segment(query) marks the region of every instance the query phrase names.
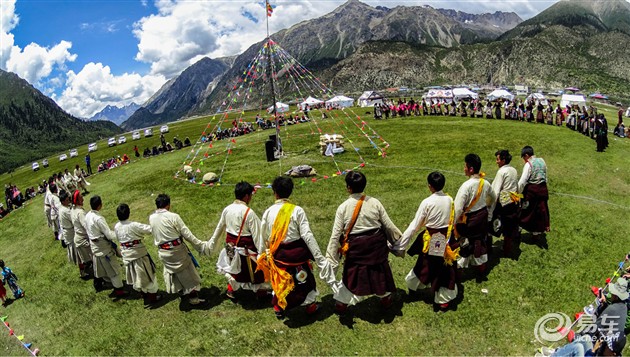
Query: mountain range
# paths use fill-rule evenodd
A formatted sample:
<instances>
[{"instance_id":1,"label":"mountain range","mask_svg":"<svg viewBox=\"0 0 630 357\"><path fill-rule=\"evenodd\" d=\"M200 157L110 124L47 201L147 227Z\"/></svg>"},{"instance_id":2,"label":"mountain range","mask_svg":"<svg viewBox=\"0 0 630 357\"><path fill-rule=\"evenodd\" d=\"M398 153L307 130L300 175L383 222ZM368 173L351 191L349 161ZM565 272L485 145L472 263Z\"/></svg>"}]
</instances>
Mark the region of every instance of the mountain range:
<instances>
[{"instance_id":1,"label":"mountain range","mask_svg":"<svg viewBox=\"0 0 630 357\"><path fill-rule=\"evenodd\" d=\"M89 121L104 120L108 120L113 122L117 125L119 125L126 120L142 106L135 103L131 103L128 105L120 107L111 105L107 106L103 109L87 120Z\"/></svg>"},{"instance_id":2,"label":"mountain range","mask_svg":"<svg viewBox=\"0 0 630 357\"><path fill-rule=\"evenodd\" d=\"M318 18L302 22L273 34L272 39L313 72L314 76L336 93L356 93L365 90L405 86L414 88L459 83L502 85L524 84L532 88L560 88L576 86L584 90L601 92L616 100L630 100L628 89L630 81L630 3L624 0L561 0L531 19L523 21L514 13L473 14L424 6L371 7L356 0L350 0L330 13ZM0 153L9 158L0 164L0 172L46 154L119 131L113 123L83 122L65 113L54 102L13 74L1 72L0 79ZM121 125L126 130L147 127L189 116L216 112L264 43L259 41L237 56L217 59L203 58L169 81ZM272 101L257 87L250 102L268 106ZM99 117L120 120L125 116L113 113L130 109L109 107ZM288 90L281 98L296 99L296 94ZM24 147L18 155L11 149L17 145ZM289 89L288 83L279 83L280 90Z\"/></svg>"},{"instance_id":3,"label":"mountain range","mask_svg":"<svg viewBox=\"0 0 630 357\"><path fill-rule=\"evenodd\" d=\"M86 122L72 116L65 112L51 99L29 84L26 80L19 78L16 74L0 70L0 158L0 172L9 171L23 164L52 154L76 146L121 132L120 128L110 121L96 121Z\"/></svg>"}]
</instances>

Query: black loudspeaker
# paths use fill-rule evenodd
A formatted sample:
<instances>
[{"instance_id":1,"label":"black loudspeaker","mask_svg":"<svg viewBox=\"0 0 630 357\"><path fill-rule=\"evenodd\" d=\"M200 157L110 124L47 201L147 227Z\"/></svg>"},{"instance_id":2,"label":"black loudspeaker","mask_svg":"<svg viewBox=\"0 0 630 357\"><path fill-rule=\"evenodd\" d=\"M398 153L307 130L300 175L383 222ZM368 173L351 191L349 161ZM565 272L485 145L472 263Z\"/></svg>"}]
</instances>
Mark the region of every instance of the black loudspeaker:
<instances>
[{"instance_id":1,"label":"black loudspeaker","mask_svg":"<svg viewBox=\"0 0 630 357\"><path fill-rule=\"evenodd\" d=\"M276 160L274 154L276 142L274 141L269 140L265 142L265 147L266 157L268 162L271 162Z\"/></svg>"}]
</instances>

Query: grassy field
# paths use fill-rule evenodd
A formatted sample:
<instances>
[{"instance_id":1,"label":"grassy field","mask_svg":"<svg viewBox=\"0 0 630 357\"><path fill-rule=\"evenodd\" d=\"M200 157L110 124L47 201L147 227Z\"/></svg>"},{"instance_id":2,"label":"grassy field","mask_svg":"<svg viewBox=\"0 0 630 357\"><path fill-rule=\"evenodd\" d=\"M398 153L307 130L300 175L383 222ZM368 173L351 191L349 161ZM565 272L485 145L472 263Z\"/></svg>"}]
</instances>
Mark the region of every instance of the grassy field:
<instances>
[{"instance_id":1,"label":"grassy field","mask_svg":"<svg viewBox=\"0 0 630 357\"><path fill-rule=\"evenodd\" d=\"M380 199L394 222L403 231L412 219L421 200L429 195L425 177L433 170L441 170L447 178L445 191L454 195L463 181L463 156L476 151L483 160L483 169L491 178L497 172L493 153L498 149L509 149L514 155L513 165L521 172L520 148L529 144L547 161L549 172L551 232L547 237L548 247L535 246L525 234L517 261L493 256L489 281L479 284L467 278L460 288L464 293L456 310L438 314L425 302L408 300L403 278L415 263L415 258L390 258L398 289L393 310L383 313L378 308L378 301L369 300L355 307L352 317L341 319L333 314L332 290L318 281L324 307L316 318L306 318L301 311L291 312L287 321L277 321L269 305L249 301L250 295L242 295L241 303L234 304L222 296L226 281L215 272L216 255L200 258L203 293L211 302L206 310L183 311L176 296L159 309L145 310L140 299L113 301L107 292L95 293L90 283L78 279L78 269L68 264L63 249L54 241L45 221L41 196L0 222L1 257L18 275L27 296L2 310L10 316L11 326L41 350L42 355L252 355L530 355L540 346L532 333L537 320L548 312L562 312L572 315L591 301L590 285L602 284L629 249L625 241L630 231L626 220L630 211L630 140L610 137L610 148L604 153L595 152L595 142L565 128L509 121L439 117L416 117L368 123L391 144L386 158L380 158L357 136L356 142L367 165L362 169L368 179L367 193ZM233 200L232 184L241 178L264 184L294 164L307 163L319 170L318 181L299 180L291 200L304 208L322 250L328 244L336 207L346 198L343 179L323 176L355 166L361 161L355 152L339 154L337 165L319 154L311 126L301 124L287 128L285 144L289 157L281 163L265 163L262 142L272 132L266 131L239 138L225 168L222 187L203 187L172 178L191 150L184 150L146 159L134 160L131 164L90 177L90 192L104 197L103 213L112 227L115 222L115 207L123 201L131 205L131 219L145 222L154 208L155 195L164 192L171 195L173 211L179 213L199 239L210 238L222 209ZM54 171L82 163L86 148L79 148L80 157L61 163L52 159L50 168L34 174L27 168L0 177L2 184L10 181L22 187L36 183ZM108 149L103 142L92 156L93 168L103 158L124 153L132 154L131 148L157 145L160 135L134 142ZM194 142L205 127L207 118L173 124L167 138L189 136ZM258 191L250 205L260 215L273 201L271 189L264 188ZM220 171L226 155L208 158L203 170ZM0 350L4 354L20 353L18 349ZM154 258L158 257L154 247L148 248ZM217 152L230 143L217 144ZM495 240L497 254L502 240ZM323 122L321 129L333 128ZM613 122L612 110L607 117Z\"/></svg>"}]
</instances>

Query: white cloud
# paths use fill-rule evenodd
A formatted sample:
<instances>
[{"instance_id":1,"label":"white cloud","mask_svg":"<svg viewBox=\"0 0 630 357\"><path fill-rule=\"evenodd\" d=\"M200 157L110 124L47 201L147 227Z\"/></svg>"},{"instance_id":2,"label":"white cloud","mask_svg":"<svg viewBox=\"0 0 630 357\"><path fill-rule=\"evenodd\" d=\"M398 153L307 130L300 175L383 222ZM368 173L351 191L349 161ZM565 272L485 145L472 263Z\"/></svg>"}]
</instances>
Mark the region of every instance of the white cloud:
<instances>
[{"instance_id":1,"label":"white cloud","mask_svg":"<svg viewBox=\"0 0 630 357\"><path fill-rule=\"evenodd\" d=\"M64 70L66 61L74 61L78 56L69 52L73 43L66 41L61 41L57 44L51 47L44 47L32 42L23 49L15 45L14 36L11 32L17 25L19 21L19 17L15 13L15 0L1 0L0 5L0 68L2 68L15 73L32 84L37 84L41 79L50 75L54 67Z\"/></svg>"},{"instance_id":2,"label":"white cloud","mask_svg":"<svg viewBox=\"0 0 630 357\"><path fill-rule=\"evenodd\" d=\"M192 1L158 0L155 4L159 13L141 19L134 25L134 34L139 40L137 60L151 64L151 73L162 74L168 78L179 73L204 55L213 58L241 53L253 43L264 39L266 29L264 3L216 1ZM277 3L269 28L272 33L302 20L319 16L335 8L338 4L331 2L312 2L305 1L292 3ZM275 16L276 12L282 15Z\"/></svg>"},{"instance_id":3,"label":"white cloud","mask_svg":"<svg viewBox=\"0 0 630 357\"><path fill-rule=\"evenodd\" d=\"M89 118L108 105L126 105L132 102L142 104L147 100L165 83L166 79L160 75L150 75L144 76L134 73L128 73L118 76L113 75L109 67L99 63L87 63L79 73L72 71L67 72L66 88L56 102L63 108L71 114L83 118Z\"/></svg>"}]
</instances>

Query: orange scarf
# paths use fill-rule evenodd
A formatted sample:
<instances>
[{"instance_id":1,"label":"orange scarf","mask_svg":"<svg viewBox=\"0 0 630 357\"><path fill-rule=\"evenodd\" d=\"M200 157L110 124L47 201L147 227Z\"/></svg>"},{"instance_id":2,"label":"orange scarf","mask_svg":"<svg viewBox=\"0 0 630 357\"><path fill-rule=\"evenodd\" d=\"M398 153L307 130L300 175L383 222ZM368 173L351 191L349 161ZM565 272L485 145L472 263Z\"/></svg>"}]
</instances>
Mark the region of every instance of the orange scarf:
<instances>
[{"instance_id":1,"label":"orange scarf","mask_svg":"<svg viewBox=\"0 0 630 357\"><path fill-rule=\"evenodd\" d=\"M257 270L263 271L265 277L265 281L269 281L276 295L278 301L278 305L284 310L287 305L286 298L294 287L294 282L291 274L277 266L273 256L284 239L285 239L292 214L296 206L293 204L286 202L280 209L274 221L272 228L271 235L268 242L268 248L265 252L261 254L257 262Z\"/></svg>"}]
</instances>

